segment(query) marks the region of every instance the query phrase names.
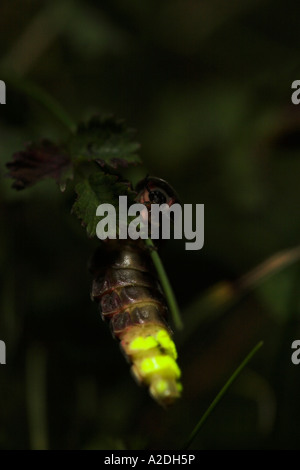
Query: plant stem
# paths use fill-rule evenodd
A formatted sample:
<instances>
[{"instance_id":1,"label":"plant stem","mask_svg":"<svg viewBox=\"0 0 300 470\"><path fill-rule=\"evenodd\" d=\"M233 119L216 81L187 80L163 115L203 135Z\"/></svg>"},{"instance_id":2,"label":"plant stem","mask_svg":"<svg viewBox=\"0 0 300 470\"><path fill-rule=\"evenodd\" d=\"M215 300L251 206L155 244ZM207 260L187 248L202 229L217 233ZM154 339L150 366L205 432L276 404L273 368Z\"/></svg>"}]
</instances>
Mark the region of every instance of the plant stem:
<instances>
[{"instance_id":1,"label":"plant stem","mask_svg":"<svg viewBox=\"0 0 300 470\"><path fill-rule=\"evenodd\" d=\"M39 86L29 81L22 80L11 78L10 77L7 81L18 90L33 98L42 105L49 111L64 125L73 133L76 129L76 125L71 117L67 111L63 108L59 102Z\"/></svg>"},{"instance_id":2,"label":"plant stem","mask_svg":"<svg viewBox=\"0 0 300 470\"><path fill-rule=\"evenodd\" d=\"M263 345L263 341L260 341L251 351L237 368L222 388L210 405L202 416L190 435L187 441L181 450L187 450L190 446L196 436L206 420L216 406L224 395L230 386L244 368L252 358L255 354Z\"/></svg>"},{"instance_id":3,"label":"plant stem","mask_svg":"<svg viewBox=\"0 0 300 470\"><path fill-rule=\"evenodd\" d=\"M181 318L180 311L172 288L165 270L161 260L157 252L155 245L151 239L146 239L145 242L148 248L153 262L157 271L158 275L160 281L165 294L170 311L176 328L181 329L183 328L183 324Z\"/></svg>"}]
</instances>

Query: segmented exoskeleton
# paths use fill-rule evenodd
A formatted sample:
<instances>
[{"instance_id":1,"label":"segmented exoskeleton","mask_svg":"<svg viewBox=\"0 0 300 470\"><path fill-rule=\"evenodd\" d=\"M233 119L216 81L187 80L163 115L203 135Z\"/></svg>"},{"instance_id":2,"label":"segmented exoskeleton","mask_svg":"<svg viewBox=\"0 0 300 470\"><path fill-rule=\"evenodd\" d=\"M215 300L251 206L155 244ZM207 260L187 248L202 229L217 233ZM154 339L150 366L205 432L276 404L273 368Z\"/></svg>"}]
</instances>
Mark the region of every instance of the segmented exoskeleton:
<instances>
[{"instance_id":1,"label":"segmented exoskeleton","mask_svg":"<svg viewBox=\"0 0 300 470\"><path fill-rule=\"evenodd\" d=\"M172 332L167 322L168 309L150 256L143 240L108 240L106 244L105 260L102 253L99 258L94 258L92 270L94 277L92 291L92 298L99 302L101 314L104 320L109 321L113 335L119 340L123 351L132 364L131 369L138 382L147 385L152 396L159 404L166 405L172 403L180 396L182 388L179 380L181 373L176 361L177 357L176 347L171 338ZM163 180L148 177L137 186L137 201L146 205L151 216L151 203L159 204L166 203L170 206L177 200L174 190Z\"/></svg>"}]
</instances>

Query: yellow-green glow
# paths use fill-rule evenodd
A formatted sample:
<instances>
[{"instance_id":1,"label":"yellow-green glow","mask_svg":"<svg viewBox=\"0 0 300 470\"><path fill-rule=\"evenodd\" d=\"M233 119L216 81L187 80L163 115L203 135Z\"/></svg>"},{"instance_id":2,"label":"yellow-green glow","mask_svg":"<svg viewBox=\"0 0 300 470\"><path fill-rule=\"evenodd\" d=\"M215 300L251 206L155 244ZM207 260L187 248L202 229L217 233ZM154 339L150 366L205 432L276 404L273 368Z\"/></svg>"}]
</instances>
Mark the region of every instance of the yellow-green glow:
<instances>
[{"instance_id":1,"label":"yellow-green glow","mask_svg":"<svg viewBox=\"0 0 300 470\"><path fill-rule=\"evenodd\" d=\"M157 346L157 342L153 336L142 337L140 336L136 338L130 343L130 349L133 351L145 351L153 348Z\"/></svg>"},{"instance_id":2,"label":"yellow-green glow","mask_svg":"<svg viewBox=\"0 0 300 470\"><path fill-rule=\"evenodd\" d=\"M160 403L170 404L181 395L182 386L179 382L181 372L176 362L177 354L175 345L171 338L170 333L160 325L147 325L142 328L138 327L132 328L126 339L123 337L123 347L125 351L129 356L132 362L132 372L139 383L147 384L150 388L151 395Z\"/></svg>"},{"instance_id":3,"label":"yellow-green glow","mask_svg":"<svg viewBox=\"0 0 300 470\"><path fill-rule=\"evenodd\" d=\"M173 358L169 356L164 356L159 356L154 357L150 358L147 358L142 361L140 368L142 375L147 376L152 375L150 374L162 372L169 376L173 376L177 378L180 377L180 370L178 366Z\"/></svg>"},{"instance_id":4,"label":"yellow-green glow","mask_svg":"<svg viewBox=\"0 0 300 470\"><path fill-rule=\"evenodd\" d=\"M168 333L164 330L161 330L157 333L156 337L158 342L161 346L163 348L175 359L177 358L177 353L176 348L174 343L171 339Z\"/></svg>"},{"instance_id":5,"label":"yellow-green glow","mask_svg":"<svg viewBox=\"0 0 300 470\"><path fill-rule=\"evenodd\" d=\"M155 386L156 391L161 395L165 394L167 392L168 388L168 383L166 380L160 379Z\"/></svg>"}]
</instances>

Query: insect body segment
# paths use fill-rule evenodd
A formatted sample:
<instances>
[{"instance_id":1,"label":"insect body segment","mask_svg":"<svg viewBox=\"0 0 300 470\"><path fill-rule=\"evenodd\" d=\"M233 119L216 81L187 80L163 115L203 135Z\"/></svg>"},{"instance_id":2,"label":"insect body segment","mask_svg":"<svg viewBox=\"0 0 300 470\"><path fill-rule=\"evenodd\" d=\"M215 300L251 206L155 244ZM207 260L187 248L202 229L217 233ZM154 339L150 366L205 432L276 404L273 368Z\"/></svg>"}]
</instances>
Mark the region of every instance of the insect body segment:
<instances>
[{"instance_id":1,"label":"insect body segment","mask_svg":"<svg viewBox=\"0 0 300 470\"><path fill-rule=\"evenodd\" d=\"M151 325L151 328L143 328L140 332L140 328L133 328L131 335L125 335L124 339L121 341L121 345L125 352L131 360L133 364L132 371L137 380L149 386L150 392L154 399L163 404L167 404L172 402L180 396L181 386L179 382L180 374L180 370L176 362L177 354L175 345L166 329Z\"/></svg>"},{"instance_id":2,"label":"insect body segment","mask_svg":"<svg viewBox=\"0 0 300 470\"><path fill-rule=\"evenodd\" d=\"M168 309L150 257L145 247L141 241L110 240L106 244L106 259L101 258L96 262L93 270L94 278L92 292L92 298L99 302L102 316L110 325L113 335L120 341L121 349L132 364L131 369L136 381L149 387L150 394L159 403L163 405L170 404L180 397L181 391L180 377L181 373L176 361L177 357L176 347L171 337L172 332L166 320Z\"/></svg>"}]
</instances>

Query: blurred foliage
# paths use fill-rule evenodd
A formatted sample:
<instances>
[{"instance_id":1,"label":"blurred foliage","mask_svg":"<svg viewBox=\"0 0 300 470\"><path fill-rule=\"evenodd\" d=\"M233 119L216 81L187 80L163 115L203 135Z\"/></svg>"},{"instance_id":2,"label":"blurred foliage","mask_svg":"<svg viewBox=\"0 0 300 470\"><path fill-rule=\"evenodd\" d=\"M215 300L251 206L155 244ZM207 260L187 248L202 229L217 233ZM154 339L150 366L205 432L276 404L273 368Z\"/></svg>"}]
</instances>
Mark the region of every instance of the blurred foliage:
<instances>
[{"instance_id":1,"label":"blurred foliage","mask_svg":"<svg viewBox=\"0 0 300 470\"><path fill-rule=\"evenodd\" d=\"M244 276L267 258L299 245L300 116L298 108L291 104L291 83L300 76L298 20L292 0L278 1L164 0L45 1L29 0L17 3L1 1L0 78L7 82L7 105L1 106L0 125L0 238L1 292L0 339L7 343L7 366L0 366L0 448L102 449L179 448L215 395L251 347L262 338L265 344L219 405L191 447L203 449L299 448L298 427L300 416L299 392L300 378L298 367L291 363L291 342L300 337L299 253L292 250L290 262L269 270L269 277L250 277L247 289ZM161 252L186 324L186 331L175 334L183 376L184 392L182 400L168 411L160 409L130 377L129 369L89 297L90 283L87 264L98 242L89 240L70 210L75 198L69 193L62 197L54 183L47 181L18 194L6 177L5 163L28 142L45 138L57 141L65 139L67 130L48 110L16 85L25 79L44 88L78 121L100 112L116 114L137 130L145 172L130 170L129 177L136 182L148 172L167 180L178 190L183 203L205 203L205 246L198 252L184 251L184 241L169 241Z\"/></svg>"}]
</instances>

